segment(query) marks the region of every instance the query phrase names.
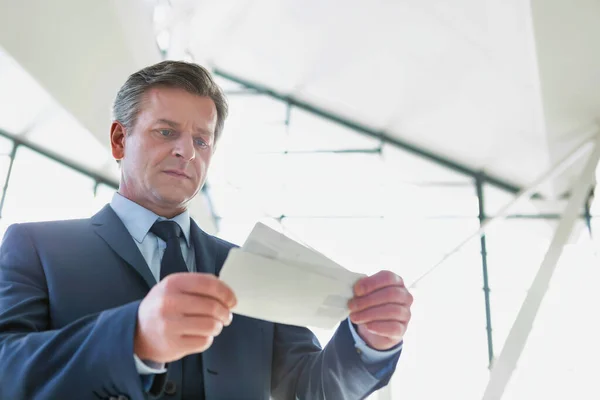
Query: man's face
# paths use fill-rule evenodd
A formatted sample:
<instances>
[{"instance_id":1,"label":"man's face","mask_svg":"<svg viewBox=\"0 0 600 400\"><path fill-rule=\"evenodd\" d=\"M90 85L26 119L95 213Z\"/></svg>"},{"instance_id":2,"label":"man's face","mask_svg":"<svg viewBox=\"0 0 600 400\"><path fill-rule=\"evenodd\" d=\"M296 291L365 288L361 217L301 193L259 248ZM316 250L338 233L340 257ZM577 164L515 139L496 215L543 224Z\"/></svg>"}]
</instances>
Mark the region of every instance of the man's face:
<instances>
[{"instance_id":1,"label":"man's face","mask_svg":"<svg viewBox=\"0 0 600 400\"><path fill-rule=\"evenodd\" d=\"M198 192L204 183L214 148L214 136L217 120L217 111L212 99L191 94L181 89L160 87L148 90L143 98L135 124L129 132L123 132L124 128L117 122L113 123L111 131L111 142L113 155L117 160L121 160L121 178L120 193L139 204L162 216L171 217L184 211L188 203Z\"/></svg>"}]
</instances>

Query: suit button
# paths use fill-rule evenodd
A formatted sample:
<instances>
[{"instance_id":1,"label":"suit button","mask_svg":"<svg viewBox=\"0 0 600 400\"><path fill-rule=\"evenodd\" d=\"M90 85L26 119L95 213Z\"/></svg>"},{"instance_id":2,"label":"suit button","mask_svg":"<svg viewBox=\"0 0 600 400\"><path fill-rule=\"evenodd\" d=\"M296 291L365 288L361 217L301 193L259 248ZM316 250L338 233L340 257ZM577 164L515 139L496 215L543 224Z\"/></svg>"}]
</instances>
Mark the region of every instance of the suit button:
<instances>
[{"instance_id":1,"label":"suit button","mask_svg":"<svg viewBox=\"0 0 600 400\"><path fill-rule=\"evenodd\" d=\"M167 381L165 387L165 394L169 395L173 395L176 393L177 389L177 388L176 384L172 381Z\"/></svg>"}]
</instances>

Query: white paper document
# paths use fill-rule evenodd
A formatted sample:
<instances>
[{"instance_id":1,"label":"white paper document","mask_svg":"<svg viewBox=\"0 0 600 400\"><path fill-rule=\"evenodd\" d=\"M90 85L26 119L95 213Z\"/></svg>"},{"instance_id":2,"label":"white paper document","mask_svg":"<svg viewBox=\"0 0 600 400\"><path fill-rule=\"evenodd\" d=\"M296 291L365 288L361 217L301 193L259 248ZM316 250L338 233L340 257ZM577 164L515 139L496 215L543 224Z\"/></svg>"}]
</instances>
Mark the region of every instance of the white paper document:
<instances>
[{"instance_id":1,"label":"white paper document","mask_svg":"<svg viewBox=\"0 0 600 400\"><path fill-rule=\"evenodd\" d=\"M328 329L333 328L349 314L347 303L353 296L353 285L364 276L347 270L321 254L298 243L259 222L255 227L242 248L231 250L220 274L220 279L230 286L236 295L238 303L232 311L237 314L279 323Z\"/></svg>"}]
</instances>

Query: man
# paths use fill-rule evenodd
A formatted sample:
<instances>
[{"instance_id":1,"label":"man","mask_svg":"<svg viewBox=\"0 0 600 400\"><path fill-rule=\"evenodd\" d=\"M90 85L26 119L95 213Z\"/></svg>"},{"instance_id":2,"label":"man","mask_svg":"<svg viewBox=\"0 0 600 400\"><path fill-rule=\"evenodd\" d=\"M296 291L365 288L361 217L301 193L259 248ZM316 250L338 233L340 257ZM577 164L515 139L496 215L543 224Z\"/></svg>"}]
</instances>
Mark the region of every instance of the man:
<instances>
[{"instance_id":1,"label":"man","mask_svg":"<svg viewBox=\"0 0 600 400\"><path fill-rule=\"evenodd\" d=\"M110 138L112 154L120 164L121 182L112 202L90 219L13 225L6 232L0 251L0 390L0 399L254 399L360 399L387 384L399 359L403 337L409 321L412 298L397 275L385 271L363 279L356 283L355 296L350 302L351 318L341 322L332 340L323 350L309 329L266 322L230 313L236 302L235 294L217 277L232 245L205 233L190 218L186 207L202 186L228 111L225 98L206 70L192 63L165 61L132 74L116 96Z\"/></svg>"}]
</instances>

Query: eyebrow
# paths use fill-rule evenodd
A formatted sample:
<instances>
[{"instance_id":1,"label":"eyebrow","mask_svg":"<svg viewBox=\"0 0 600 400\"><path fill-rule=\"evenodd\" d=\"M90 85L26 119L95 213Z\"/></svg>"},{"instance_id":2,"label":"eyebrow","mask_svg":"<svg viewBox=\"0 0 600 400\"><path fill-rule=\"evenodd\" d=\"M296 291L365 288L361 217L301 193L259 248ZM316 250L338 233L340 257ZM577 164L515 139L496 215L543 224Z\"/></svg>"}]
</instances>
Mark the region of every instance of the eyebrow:
<instances>
[{"instance_id":1,"label":"eyebrow","mask_svg":"<svg viewBox=\"0 0 600 400\"><path fill-rule=\"evenodd\" d=\"M170 120L161 118L156 121L156 123L161 123L165 124L174 129L179 129L181 125L177 122ZM204 129L200 129L199 128L198 133L206 135L213 136L213 134L211 131Z\"/></svg>"}]
</instances>

